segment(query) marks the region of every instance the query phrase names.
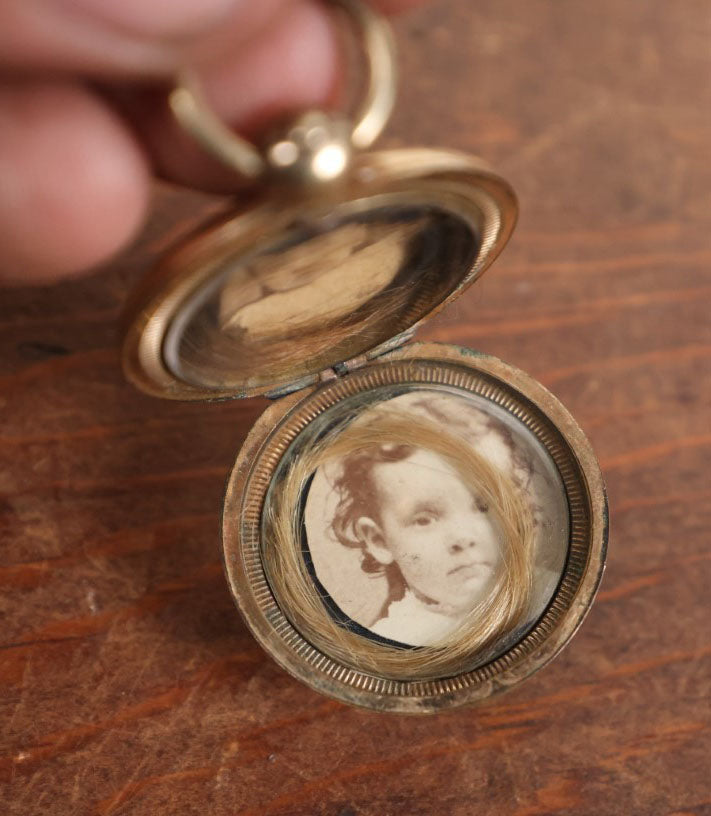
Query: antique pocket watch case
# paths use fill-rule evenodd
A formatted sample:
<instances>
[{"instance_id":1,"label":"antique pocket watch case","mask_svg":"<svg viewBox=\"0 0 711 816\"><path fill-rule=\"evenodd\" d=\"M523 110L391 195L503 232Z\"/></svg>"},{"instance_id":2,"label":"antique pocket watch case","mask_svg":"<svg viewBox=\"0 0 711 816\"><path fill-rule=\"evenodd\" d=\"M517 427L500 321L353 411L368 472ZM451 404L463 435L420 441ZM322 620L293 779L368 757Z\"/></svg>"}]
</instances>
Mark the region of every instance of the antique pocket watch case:
<instances>
[{"instance_id":1,"label":"antique pocket watch case","mask_svg":"<svg viewBox=\"0 0 711 816\"><path fill-rule=\"evenodd\" d=\"M343 701L382 710L419 714L476 702L517 683L551 660L573 635L593 600L604 566L607 529L606 501L600 470L584 434L556 398L528 376L494 358L454 346L409 342L415 328L474 282L502 250L516 221L516 202L511 188L478 160L452 151L413 149L358 155L336 182L274 198L269 189L249 208L223 216L180 245L146 278L128 306L122 361L128 378L147 393L174 399L206 400L266 395L275 399L250 431L229 477L223 511L223 545L227 577L238 608L255 637L282 667L315 689Z\"/></svg>"}]
</instances>

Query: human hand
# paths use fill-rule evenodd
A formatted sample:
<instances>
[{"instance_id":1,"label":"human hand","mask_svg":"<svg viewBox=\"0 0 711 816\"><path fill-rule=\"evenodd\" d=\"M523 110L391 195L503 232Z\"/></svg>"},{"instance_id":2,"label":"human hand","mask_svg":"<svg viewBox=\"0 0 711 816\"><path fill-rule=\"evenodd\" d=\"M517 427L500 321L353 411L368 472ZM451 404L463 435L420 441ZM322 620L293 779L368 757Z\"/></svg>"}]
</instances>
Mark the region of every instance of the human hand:
<instances>
[{"instance_id":1,"label":"human hand","mask_svg":"<svg viewBox=\"0 0 711 816\"><path fill-rule=\"evenodd\" d=\"M0 281L20 283L50 282L74 275L103 262L129 242L147 216L151 173L201 189L235 189L239 182L191 143L167 114L163 94L178 68L190 64L200 75L212 107L230 126L247 133L282 112L325 106L333 96L339 76L337 38L325 4L314 0L79 0L0 0ZM392 13L417 4L418 0L372 0L383 12Z\"/></svg>"}]
</instances>

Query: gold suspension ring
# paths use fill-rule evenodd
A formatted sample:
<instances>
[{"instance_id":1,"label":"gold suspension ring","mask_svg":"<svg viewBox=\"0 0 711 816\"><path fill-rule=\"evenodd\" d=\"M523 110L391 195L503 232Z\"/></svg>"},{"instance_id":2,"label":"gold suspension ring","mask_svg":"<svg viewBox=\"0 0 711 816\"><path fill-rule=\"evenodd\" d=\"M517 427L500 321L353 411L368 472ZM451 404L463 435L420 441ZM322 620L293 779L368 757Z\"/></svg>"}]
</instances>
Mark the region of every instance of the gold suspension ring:
<instances>
[{"instance_id":1,"label":"gold suspension ring","mask_svg":"<svg viewBox=\"0 0 711 816\"><path fill-rule=\"evenodd\" d=\"M334 134L338 134L339 147L344 155L342 166L336 172L328 169L322 177L310 167L308 172L299 172L299 180L309 182L330 180L345 170L352 149L361 150L370 146L383 130L393 108L397 84L394 40L389 25L385 19L360 0L327 0L343 9L355 25L365 57L367 80L363 98L356 111L353 123L343 132L343 122L319 113L318 127L329 131L326 141L333 147ZM175 87L169 96L169 105L179 124L209 153L226 165L248 179L260 180L276 165L294 164L303 145L293 143L291 148L277 152L276 161L271 161L267 151L262 152L252 143L233 132L212 110L206 99L200 82L195 72L186 68L179 72ZM293 153L291 162L285 160Z\"/></svg>"}]
</instances>

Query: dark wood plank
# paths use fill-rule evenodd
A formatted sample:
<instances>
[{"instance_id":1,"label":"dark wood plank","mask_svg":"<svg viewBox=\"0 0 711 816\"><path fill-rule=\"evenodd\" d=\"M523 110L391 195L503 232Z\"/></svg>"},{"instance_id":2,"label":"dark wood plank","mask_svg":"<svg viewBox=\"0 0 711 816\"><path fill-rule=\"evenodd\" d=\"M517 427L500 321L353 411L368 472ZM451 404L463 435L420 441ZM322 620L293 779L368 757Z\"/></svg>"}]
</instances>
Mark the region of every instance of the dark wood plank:
<instances>
[{"instance_id":1,"label":"dark wood plank","mask_svg":"<svg viewBox=\"0 0 711 816\"><path fill-rule=\"evenodd\" d=\"M374 715L322 699L286 676L258 649L235 613L220 566L219 511L224 479L243 438L265 405L263 401L205 406L165 403L138 394L123 381L117 364L116 320L127 291L163 244L165 234L211 205L205 198L163 191L146 234L136 247L99 275L50 289L5 291L0 294L0 585L0 768L4 814L133 814L320 814L324 816L448 814L711 814L711 649L710 462L711 450L711 163L711 11L706 0L629 2L451 0L399 22L403 67L401 103L385 144L445 144L481 154L509 178L520 193L522 216L514 241L485 279L422 333L425 337L479 347L528 371L553 390L576 415L597 449L609 487L612 523L609 566L599 599L574 642L548 669L492 704L423 721Z\"/></svg>"}]
</instances>

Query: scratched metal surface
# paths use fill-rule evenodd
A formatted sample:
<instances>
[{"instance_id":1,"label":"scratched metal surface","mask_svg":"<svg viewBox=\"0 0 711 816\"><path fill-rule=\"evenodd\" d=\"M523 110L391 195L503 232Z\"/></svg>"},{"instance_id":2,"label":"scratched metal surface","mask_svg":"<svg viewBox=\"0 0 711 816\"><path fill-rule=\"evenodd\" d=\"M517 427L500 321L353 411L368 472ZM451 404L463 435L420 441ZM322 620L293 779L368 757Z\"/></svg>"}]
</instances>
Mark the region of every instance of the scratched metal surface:
<instances>
[{"instance_id":1,"label":"scratched metal surface","mask_svg":"<svg viewBox=\"0 0 711 816\"><path fill-rule=\"evenodd\" d=\"M627 2L453 0L419 12L398 25L404 61L402 101L385 144L444 144L480 153L510 179L520 194L522 214L516 237L495 268L421 336L480 348L525 369L554 391L577 417L598 451L609 489L612 521L609 567L598 601L577 637L557 661L519 688L487 706L422 720L377 716L322 699L284 674L255 645L234 611L219 564L219 512L224 480L237 449L265 402L201 405L163 403L138 394L123 381L117 365L115 321L128 289L156 252L165 234L210 205L204 198L163 192L143 241L101 274L52 289L5 291L0 299L0 613L0 812L14 815L319 814L325 816L443 814L711 814L710 733L711 651L710 528L711 264L711 8L705 0Z\"/></svg>"}]
</instances>

